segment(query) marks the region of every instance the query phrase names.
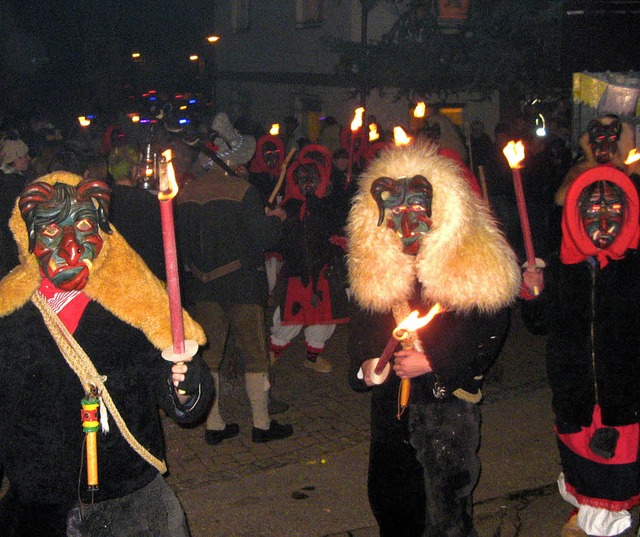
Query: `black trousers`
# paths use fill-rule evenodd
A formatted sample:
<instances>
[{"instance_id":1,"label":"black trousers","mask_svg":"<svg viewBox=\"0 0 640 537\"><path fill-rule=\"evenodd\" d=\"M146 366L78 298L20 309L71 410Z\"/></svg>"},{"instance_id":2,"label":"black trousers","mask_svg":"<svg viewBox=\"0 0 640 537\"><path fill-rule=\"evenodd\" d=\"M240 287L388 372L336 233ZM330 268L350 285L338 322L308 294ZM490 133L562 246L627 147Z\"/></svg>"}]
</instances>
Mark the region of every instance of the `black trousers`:
<instances>
[{"instance_id":1,"label":"black trousers","mask_svg":"<svg viewBox=\"0 0 640 537\"><path fill-rule=\"evenodd\" d=\"M384 537L471 537L476 535L472 520L472 493L479 477L480 465L477 453L480 439L480 413L477 405L452 397L423 404L412 404L400 421L396 417L396 400L376 391L372 400L372 436L369 467L368 490L371 508L380 528L380 535ZM383 393L389 389L381 386Z\"/></svg>"}]
</instances>

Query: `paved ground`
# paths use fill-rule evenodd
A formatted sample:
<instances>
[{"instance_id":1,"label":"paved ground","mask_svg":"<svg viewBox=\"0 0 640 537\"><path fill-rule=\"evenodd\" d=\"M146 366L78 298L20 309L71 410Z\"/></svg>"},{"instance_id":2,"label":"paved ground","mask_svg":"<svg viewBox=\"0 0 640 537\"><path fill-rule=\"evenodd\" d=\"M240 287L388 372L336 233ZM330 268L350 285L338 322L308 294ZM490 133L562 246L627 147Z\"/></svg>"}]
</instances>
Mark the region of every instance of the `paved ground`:
<instances>
[{"instance_id":1,"label":"paved ground","mask_svg":"<svg viewBox=\"0 0 640 537\"><path fill-rule=\"evenodd\" d=\"M345 351L349 327L339 327L327 351L335 367L330 374L321 374L302 366L303 347L300 341L288 349L276 366L275 395L291 404L291 409L276 418L294 425L294 435L289 439L263 444L252 444L249 407L239 370L225 365L222 399L223 416L241 425L241 435L214 448L203 442L203 426L186 430L166 421L170 483L178 493L188 514L193 537L289 537L340 536L366 537L378 534L366 497L366 475L369 429L368 424L369 395L352 392L347 384L347 357ZM524 330L516 312L506 344L485 385L483 406L482 475L475 494L475 518L480 537L556 537L570 508L559 497L554 483L559 470L554 438L551 429L550 396L544 373L544 337L530 335Z\"/></svg>"},{"instance_id":2,"label":"paved ground","mask_svg":"<svg viewBox=\"0 0 640 537\"><path fill-rule=\"evenodd\" d=\"M291 347L276 365L275 395L291 404L291 408L277 419L294 425L294 435L288 439L262 444L252 444L249 406L245 393L240 370L227 363L223 369L222 409L224 417L241 425L241 435L214 447L204 444L204 425L185 430L165 419L169 481L182 501L188 516L193 537L371 537L379 535L365 495L369 430L368 423L369 395L352 392L347 384L347 357L345 351L349 328L343 325L336 332L327 352L336 367L330 374L321 374L302 366L303 347L299 341ZM559 468L555 442L551 429L550 394L545 381L544 362L544 337L531 335L523 329L517 311L502 353L488 376L484 391L481 456L484 468L475 495L475 521L480 537L557 537L570 509L560 498L555 483Z\"/></svg>"}]
</instances>

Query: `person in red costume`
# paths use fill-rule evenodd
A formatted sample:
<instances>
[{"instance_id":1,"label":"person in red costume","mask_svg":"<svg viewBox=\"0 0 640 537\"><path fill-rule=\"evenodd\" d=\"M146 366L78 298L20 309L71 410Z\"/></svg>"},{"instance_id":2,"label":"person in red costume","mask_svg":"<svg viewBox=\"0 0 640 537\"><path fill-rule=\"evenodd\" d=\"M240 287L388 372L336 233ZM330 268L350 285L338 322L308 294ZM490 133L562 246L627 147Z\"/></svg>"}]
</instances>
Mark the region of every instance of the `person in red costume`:
<instances>
[{"instance_id":1,"label":"person in red costume","mask_svg":"<svg viewBox=\"0 0 640 537\"><path fill-rule=\"evenodd\" d=\"M553 396L554 424L562 467L558 483L560 493L565 500L575 507L561 533L563 537L607 536L626 535L632 521L629 510L640 503L640 462L638 458L639 432L638 411L640 404L640 260L638 245L640 237L638 193L631 180L621 171L612 166L600 165L589 169L577 177L567 189L562 216L562 237L560 253L545 269L527 269L524 274L522 314L527 326L534 332L547 334L547 373ZM536 296L533 292L534 287L543 292Z\"/></svg>"}]
</instances>

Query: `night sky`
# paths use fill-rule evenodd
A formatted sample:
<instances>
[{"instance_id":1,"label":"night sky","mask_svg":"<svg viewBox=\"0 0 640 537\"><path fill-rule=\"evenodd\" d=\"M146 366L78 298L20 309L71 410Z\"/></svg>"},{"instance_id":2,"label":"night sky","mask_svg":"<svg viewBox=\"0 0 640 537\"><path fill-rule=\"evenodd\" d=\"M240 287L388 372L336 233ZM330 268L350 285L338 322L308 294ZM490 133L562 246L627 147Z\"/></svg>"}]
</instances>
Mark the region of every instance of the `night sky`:
<instances>
[{"instance_id":1,"label":"night sky","mask_svg":"<svg viewBox=\"0 0 640 537\"><path fill-rule=\"evenodd\" d=\"M205 48L204 37L214 31L214 0L112 0L108 1L88 0L71 1L49 0L4 0L0 9L0 40L2 52L0 58L0 94L3 108L16 109L88 109L107 105L104 101L121 96L113 93L130 93L132 84L146 85L163 84L173 89L192 82L194 71L187 58L190 53L202 53ZM144 58L144 63L134 64L130 54L138 50Z\"/></svg>"}]
</instances>

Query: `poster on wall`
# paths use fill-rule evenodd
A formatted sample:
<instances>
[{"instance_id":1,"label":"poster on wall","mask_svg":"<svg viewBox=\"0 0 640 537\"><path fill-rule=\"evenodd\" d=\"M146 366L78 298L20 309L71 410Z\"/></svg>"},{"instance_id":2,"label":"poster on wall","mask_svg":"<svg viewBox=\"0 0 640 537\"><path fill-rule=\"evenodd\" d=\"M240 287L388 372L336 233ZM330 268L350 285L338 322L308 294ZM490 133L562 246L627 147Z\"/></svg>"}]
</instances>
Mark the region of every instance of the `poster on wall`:
<instances>
[{"instance_id":1,"label":"poster on wall","mask_svg":"<svg viewBox=\"0 0 640 537\"><path fill-rule=\"evenodd\" d=\"M578 147L578 140L581 134L585 132L588 124L592 120L610 114L618 115L623 124L623 129L620 142L621 153L625 158L631 149L637 148L640 141L640 73L631 71L626 73L616 73L607 71L602 73L582 72L573 74L572 125L572 148L577 151Z\"/></svg>"}]
</instances>

